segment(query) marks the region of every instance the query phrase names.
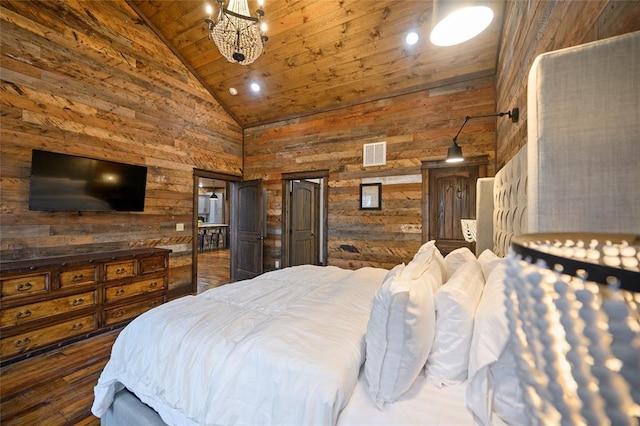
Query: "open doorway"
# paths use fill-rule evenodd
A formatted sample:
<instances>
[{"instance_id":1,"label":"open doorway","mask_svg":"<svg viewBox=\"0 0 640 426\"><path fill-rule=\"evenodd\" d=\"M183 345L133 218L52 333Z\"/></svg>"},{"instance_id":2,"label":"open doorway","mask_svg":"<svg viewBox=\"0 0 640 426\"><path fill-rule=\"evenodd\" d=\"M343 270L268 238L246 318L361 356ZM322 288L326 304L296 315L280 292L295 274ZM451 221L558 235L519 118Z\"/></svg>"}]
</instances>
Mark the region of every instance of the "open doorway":
<instances>
[{"instance_id":1,"label":"open doorway","mask_svg":"<svg viewBox=\"0 0 640 426\"><path fill-rule=\"evenodd\" d=\"M230 204L231 183L241 180L240 178L203 170L194 170L193 227L193 270L194 292L200 293L214 287L230 282L230 263L231 241L229 231L232 219Z\"/></svg>"},{"instance_id":2,"label":"open doorway","mask_svg":"<svg viewBox=\"0 0 640 426\"><path fill-rule=\"evenodd\" d=\"M280 262L283 267L305 264L327 265L328 200L328 170L283 174L283 233L282 244L283 248Z\"/></svg>"}]
</instances>

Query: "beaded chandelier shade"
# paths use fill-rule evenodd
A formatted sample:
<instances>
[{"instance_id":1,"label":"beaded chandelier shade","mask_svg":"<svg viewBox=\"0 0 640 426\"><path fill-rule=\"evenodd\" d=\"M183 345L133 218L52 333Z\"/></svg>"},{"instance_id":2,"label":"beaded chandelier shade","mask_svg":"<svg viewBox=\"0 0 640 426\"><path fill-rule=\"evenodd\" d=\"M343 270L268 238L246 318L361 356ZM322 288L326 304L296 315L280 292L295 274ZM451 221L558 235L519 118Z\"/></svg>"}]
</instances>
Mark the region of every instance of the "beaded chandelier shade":
<instances>
[{"instance_id":1,"label":"beaded chandelier shade","mask_svg":"<svg viewBox=\"0 0 640 426\"><path fill-rule=\"evenodd\" d=\"M224 0L218 0L219 12L215 21L211 17L204 19L208 26L209 37L216 45L221 53L228 61L245 65L251 64L262 54L265 43L268 39L261 26L261 22L264 12L261 7L256 11L257 17L250 17L247 0L230 0L228 8L224 8Z\"/></svg>"},{"instance_id":2,"label":"beaded chandelier shade","mask_svg":"<svg viewBox=\"0 0 640 426\"><path fill-rule=\"evenodd\" d=\"M542 425L554 424L559 425L635 425L640 417L640 271L640 235L573 234L531 234L514 238L508 259L505 281L506 309L511 338L510 349L517 361L517 371L528 409L527 424Z\"/></svg>"}]
</instances>

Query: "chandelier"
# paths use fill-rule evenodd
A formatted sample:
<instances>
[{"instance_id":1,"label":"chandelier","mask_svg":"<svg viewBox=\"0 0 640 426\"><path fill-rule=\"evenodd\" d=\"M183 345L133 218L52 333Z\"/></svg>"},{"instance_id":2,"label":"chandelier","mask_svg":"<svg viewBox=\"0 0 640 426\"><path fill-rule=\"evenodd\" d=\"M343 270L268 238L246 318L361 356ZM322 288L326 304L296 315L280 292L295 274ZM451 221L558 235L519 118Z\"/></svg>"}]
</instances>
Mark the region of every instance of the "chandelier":
<instances>
[{"instance_id":1,"label":"chandelier","mask_svg":"<svg viewBox=\"0 0 640 426\"><path fill-rule=\"evenodd\" d=\"M211 18L212 11L211 7L207 5L207 12L210 16L204 20L208 25L208 36L217 46L222 55L230 62L236 62L242 65L248 65L255 61L263 51L264 45L268 38L264 33L264 24L260 21L264 15L262 7L262 0L259 0L259 7L256 12L257 18L251 17L249 13L247 0L230 0L227 8L223 7L225 0L216 0L219 7L218 15L215 21Z\"/></svg>"}]
</instances>

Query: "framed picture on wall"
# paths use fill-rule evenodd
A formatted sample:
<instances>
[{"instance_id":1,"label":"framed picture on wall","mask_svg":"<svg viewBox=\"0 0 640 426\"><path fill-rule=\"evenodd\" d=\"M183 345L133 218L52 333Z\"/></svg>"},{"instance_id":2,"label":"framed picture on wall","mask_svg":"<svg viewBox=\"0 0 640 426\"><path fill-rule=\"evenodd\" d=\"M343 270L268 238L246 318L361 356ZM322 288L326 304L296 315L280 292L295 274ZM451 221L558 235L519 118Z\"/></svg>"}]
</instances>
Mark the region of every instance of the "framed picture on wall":
<instances>
[{"instance_id":1,"label":"framed picture on wall","mask_svg":"<svg viewBox=\"0 0 640 426\"><path fill-rule=\"evenodd\" d=\"M360 209L364 209L381 210L381 193L382 183L368 183L366 184L360 184Z\"/></svg>"}]
</instances>

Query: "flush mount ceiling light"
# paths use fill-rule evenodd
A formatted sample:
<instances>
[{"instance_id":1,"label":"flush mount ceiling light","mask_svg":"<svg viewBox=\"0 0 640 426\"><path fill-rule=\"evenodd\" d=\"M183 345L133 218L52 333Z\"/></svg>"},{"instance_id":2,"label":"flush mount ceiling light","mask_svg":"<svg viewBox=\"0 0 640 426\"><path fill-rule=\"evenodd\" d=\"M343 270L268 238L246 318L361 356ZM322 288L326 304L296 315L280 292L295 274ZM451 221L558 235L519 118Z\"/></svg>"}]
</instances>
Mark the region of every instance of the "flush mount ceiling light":
<instances>
[{"instance_id":1,"label":"flush mount ceiling light","mask_svg":"<svg viewBox=\"0 0 640 426\"><path fill-rule=\"evenodd\" d=\"M511 111L488 114L483 115L471 116L466 116L460 128L456 134L453 138L452 145L448 149L446 161L448 163L453 163L465 161L464 160L461 147L457 143L457 138L466 124L470 119L489 117L499 117L507 115L513 123L517 123L519 119L519 108L515 106Z\"/></svg>"},{"instance_id":2,"label":"flush mount ceiling light","mask_svg":"<svg viewBox=\"0 0 640 426\"><path fill-rule=\"evenodd\" d=\"M221 53L229 62L236 62L242 65L248 65L255 61L263 52L264 45L268 38L264 32L265 27L261 20L265 15L262 7L263 1L259 0L259 8L256 12L257 17L250 17L247 0L229 0L228 8L224 7L225 0L217 0L219 12L215 21L211 17L213 10L208 4L206 9L209 17L204 20L208 25L208 33L209 39L213 40Z\"/></svg>"},{"instance_id":3,"label":"flush mount ceiling light","mask_svg":"<svg viewBox=\"0 0 640 426\"><path fill-rule=\"evenodd\" d=\"M486 29L492 21L494 15L492 9L487 6L479 5L475 2L471 2L447 0L436 0L434 3L433 20L434 25L431 32L430 37L431 42L437 46L450 46L458 44L468 40L476 36Z\"/></svg>"},{"instance_id":4,"label":"flush mount ceiling light","mask_svg":"<svg viewBox=\"0 0 640 426\"><path fill-rule=\"evenodd\" d=\"M408 45L414 45L418 42L419 38L418 32L412 31L406 34L405 41Z\"/></svg>"}]
</instances>

